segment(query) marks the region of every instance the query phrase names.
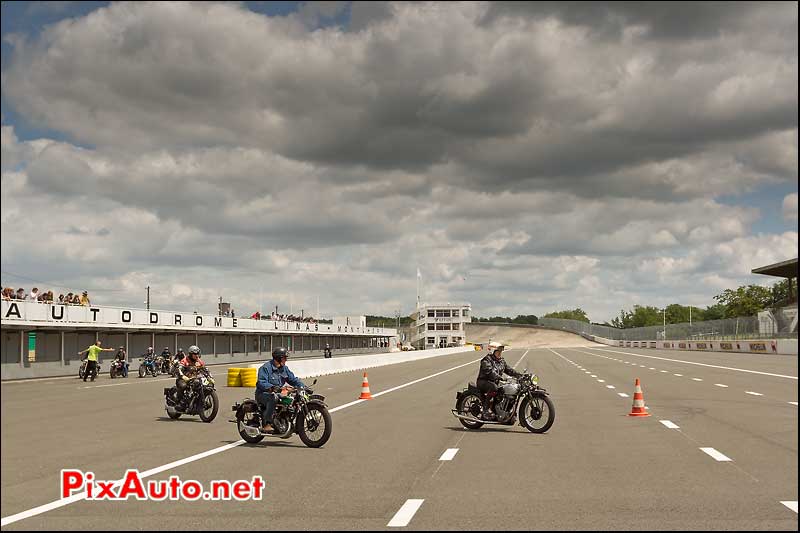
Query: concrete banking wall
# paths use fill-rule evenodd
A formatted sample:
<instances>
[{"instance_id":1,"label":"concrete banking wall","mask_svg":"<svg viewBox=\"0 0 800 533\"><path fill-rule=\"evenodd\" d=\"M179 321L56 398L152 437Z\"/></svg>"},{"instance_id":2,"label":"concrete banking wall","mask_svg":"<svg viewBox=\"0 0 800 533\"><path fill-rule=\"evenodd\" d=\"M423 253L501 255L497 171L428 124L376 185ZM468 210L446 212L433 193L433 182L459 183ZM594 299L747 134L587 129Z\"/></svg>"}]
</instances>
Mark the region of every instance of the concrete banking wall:
<instances>
[{"instance_id":1,"label":"concrete banking wall","mask_svg":"<svg viewBox=\"0 0 800 533\"><path fill-rule=\"evenodd\" d=\"M714 351L719 352L777 354L790 355L798 355L798 339L770 339L748 340L710 340L706 341L688 340L646 341L612 340L596 336L582 335L587 339L610 346L634 348L647 348L669 350Z\"/></svg>"}]
</instances>

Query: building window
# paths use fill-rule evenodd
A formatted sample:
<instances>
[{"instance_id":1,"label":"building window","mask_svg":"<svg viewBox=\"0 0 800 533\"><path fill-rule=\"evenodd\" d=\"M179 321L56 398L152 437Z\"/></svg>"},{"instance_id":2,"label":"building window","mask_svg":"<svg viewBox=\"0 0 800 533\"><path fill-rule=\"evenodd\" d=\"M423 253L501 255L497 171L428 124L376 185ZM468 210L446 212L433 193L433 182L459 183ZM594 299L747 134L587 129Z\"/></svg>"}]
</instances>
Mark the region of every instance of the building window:
<instances>
[{"instance_id":1,"label":"building window","mask_svg":"<svg viewBox=\"0 0 800 533\"><path fill-rule=\"evenodd\" d=\"M427 337L427 344L435 344L435 337Z\"/></svg>"},{"instance_id":2,"label":"building window","mask_svg":"<svg viewBox=\"0 0 800 533\"><path fill-rule=\"evenodd\" d=\"M430 308L427 312L427 316L430 317L435 317L435 311L431 309Z\"/></svg>"},{"instance_id":3,"label":"building window","mask_svg":"<svg viewBox=\"0 0 800 533\"><path fill-rule=\"evenodd\" d=\"M434 330L435 328L435 324L433 323L428 323L427 325L427 329L430 330Z\"/></svg>"},{"instance_id":4,"label":"building window","mask_svg":"<svg viewBox=\"0 0 800 533\"><path fill-rule=\"evenodd\" d=\"M463 309L462 312L462 316L465 317L469 316L469 310L467 309Z\"/></svg>"},{"instance_id":5,"label":"building window","mask_svg":"<svg viewBox=\"0 0 800 533\"><path fill-rule=\"evenodd\" d=\"M438 318L450 317L451 316L450 311L451 310L436 310L435 315Z\"/></svg>"},{"instance_id":6,"label":"building window","mask_svg":"<svg viewBox=\"0 0 800 533\"><path fill-rule=\"evenodd\" d=\"M449 330L451 329L451 325L448 323L437 323L436 326L436 330Z\"/></svg>"},{"instance_id":7,"label":"building window","mask_svg":"<svg viewBox=\"0 0 800 533\"><path fill-rule=\"evenodd\" d=\"M460 330L460 322L457 322L452 324L452 329L455 330Z\"/></svg>"}]
</instances>

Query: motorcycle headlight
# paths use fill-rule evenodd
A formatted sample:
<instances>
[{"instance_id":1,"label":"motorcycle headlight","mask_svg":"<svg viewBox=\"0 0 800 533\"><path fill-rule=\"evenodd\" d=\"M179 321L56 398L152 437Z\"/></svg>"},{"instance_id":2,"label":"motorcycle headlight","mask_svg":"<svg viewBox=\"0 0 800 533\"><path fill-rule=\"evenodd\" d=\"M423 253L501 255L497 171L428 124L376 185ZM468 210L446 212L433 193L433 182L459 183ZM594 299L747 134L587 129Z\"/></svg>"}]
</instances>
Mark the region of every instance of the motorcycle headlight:
<instances>
[{"instance_id":1,"label":"motorcycle headlight","mask_svg":"<svg viewBox=\"0 0 800 533\"><path fill-rule=\"evenodd\" d=\"M538 385L538 376L534 374L531 379L531 380L534 385Z\"/></svg>"}]
</instances>

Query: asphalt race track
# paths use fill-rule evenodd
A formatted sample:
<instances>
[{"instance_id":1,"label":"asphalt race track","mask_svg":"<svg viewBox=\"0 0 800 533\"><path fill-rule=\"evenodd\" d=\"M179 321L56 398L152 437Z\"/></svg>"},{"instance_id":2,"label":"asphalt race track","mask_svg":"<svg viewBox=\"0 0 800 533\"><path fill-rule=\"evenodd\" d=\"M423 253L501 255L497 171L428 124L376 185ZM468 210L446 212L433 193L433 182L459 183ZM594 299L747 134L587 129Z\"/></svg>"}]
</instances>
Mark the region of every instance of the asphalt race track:
<instances>
[{"instance_id":1,"label":"asphalt race track","mask_svg":"<svg viewBox=\"0 0 800 533\"><path fill-rule=\"evenodd\" d=\"M205 485L216 479L239 480L261 475L267 483L262 501L79 501L41 512L36 508L59 500L59 472L63 467L93 471L97 480L119 480L128 468L147 470L240 442L229 406L252 393L252 389L225 387L225 367L212 367L221 401L218 419L207 425L194 416L173 421L163 411L162 389L171 378L110 380L105 373L94 384L68 378L2 384L2 518L31 511L2 529L182 529L387 529L392 520L408 529L671 530L797 530L798 473L797 357L629 349L598 347L513 349L504 354L509 364L535 371L556 405L556 422L547 434L535 435L518 426L466 431L451 414L456 392L477 376L479 351L369 369L369 381L374 400L352 403L360 394L361 371L321 377L316 387L333 410L333 437L322 449L307 449L297 437L234 446L156 473L151 479L196 479ZM650 417L629 417L636 378L640 378Z\"/></svg>"}]
</instances>

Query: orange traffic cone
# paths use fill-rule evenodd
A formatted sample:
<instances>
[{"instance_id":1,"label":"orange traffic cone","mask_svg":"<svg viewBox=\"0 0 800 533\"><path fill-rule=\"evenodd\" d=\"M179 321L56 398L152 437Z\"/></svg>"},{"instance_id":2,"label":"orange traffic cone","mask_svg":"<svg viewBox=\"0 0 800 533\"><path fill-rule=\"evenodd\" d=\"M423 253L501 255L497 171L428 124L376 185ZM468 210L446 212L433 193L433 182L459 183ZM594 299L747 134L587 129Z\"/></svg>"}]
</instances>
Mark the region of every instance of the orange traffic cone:
<instances>
[{"instance_id":1,"label":"orange traffic cone","mask_svg":"<svg viewBox=\"0 0 800 533\"><path fill-rule=\"evenodd\" d=\"M369 387L368 379L366 371L363 374L362 390L359 399L366 400L371 400L372 398Z\"/></svg>"},{"instance_id":2,"label":"orange traffic cone","mask_svg":"<svg viewBox=\"0 0 800 533\"><path fill-rule=\"evenodd\" d=\"M639 378L636 378L632 409L628 416L650 416L650 414L646 411L644 399L642 390L640 384Z\"/></svg>"}]
</instances>

